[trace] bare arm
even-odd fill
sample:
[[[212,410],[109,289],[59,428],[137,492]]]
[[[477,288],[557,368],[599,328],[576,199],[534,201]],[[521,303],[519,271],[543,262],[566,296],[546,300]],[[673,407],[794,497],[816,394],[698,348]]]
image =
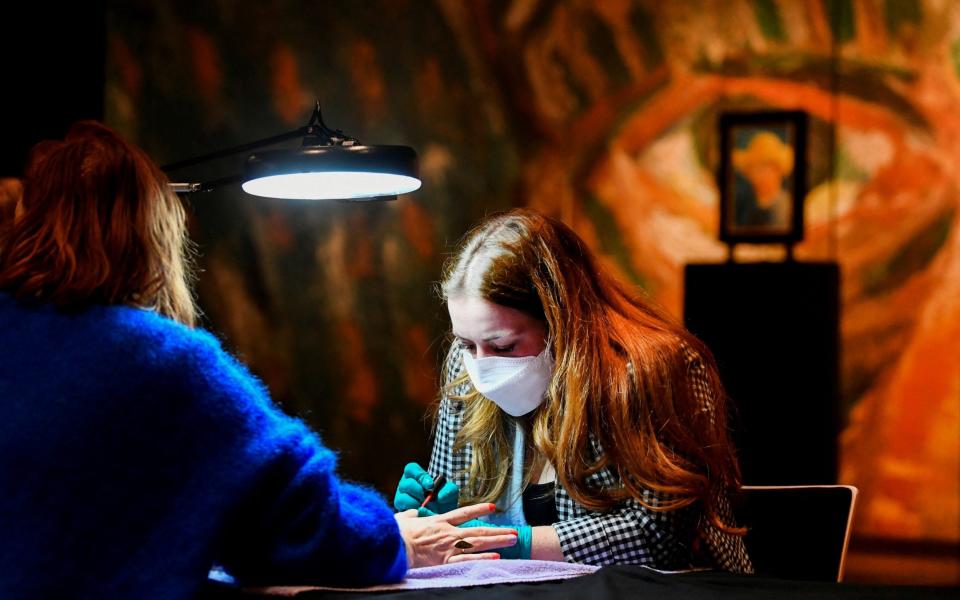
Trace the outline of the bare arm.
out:
[[[559,538],[555,530],[552,526],[537,526],[532,528],[532,540],[531,559],[537,560],[558,561],[566,561],[561,548]]]

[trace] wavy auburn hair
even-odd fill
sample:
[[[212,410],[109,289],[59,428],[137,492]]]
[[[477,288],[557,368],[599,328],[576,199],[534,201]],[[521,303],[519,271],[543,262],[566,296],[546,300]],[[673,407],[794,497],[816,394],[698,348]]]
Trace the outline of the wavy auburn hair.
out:
[[[491,217],[466,235],[457,252],[448,260],[441,285],[442,297],[472,296],[522,311],[546,323],[555,366],[545,402],[528,418],[533,446],[555,467],[558,479],[574,500],[591,510],[605,510],[631,497],[654,510],[669,511],[700,502],[708,520],[727,532],[742,533],[719,517],[718,497],[739,486],[740,474],[726,425],[726,398],[711,353],[700,341],[634,290],[604,271],[580,237],[563,223],[528,209],[517,209]],[[471,385],[469,394],[458,397],[465,402],[464,424],[454,444],[457,449],[471,442],[474,455],[463,503],[495,501],[503,491],[509,471],[498,458],[512,455],[507,434],[509,422],[495,404],[479,394]],[[588,483],[589,476],[608,467],[618,474],[623,485],[619,489],[599,488]],[[670,499],[653,505],[644,500],[644,488],[662,492]],[[470,378],[464,373],[446,386],[447,395]],[[590,445],[595,442],[603,449],[602,458],[596,461]]]
[[[177,196],[169,190],[167,177],[145,153],[106,126],[89,120],[73,125],[63,141],[43,141],[32,149],[25,174],[23,195],[16,218],[0,232],[0,289],[20,299],[51,303],[69,311],[95,304],[123,304],[151,309],[190,326],[195,324],[196,310],[190,288],[192,281],[192,250],[186,235],[185,213]]]

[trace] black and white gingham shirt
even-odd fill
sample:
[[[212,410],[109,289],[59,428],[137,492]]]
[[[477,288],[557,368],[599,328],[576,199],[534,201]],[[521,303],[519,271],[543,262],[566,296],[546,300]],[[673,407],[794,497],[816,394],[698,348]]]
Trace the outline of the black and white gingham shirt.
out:
[[[559,520],[554,526],[566,561],[593,565],[638,564],[665,570],[674,570],[697,566],[708,566],[738,573],[751,573],[752,567],[741,538],[724,532],[705,522],[695,505],[668,512],[652,511],[636,500],[630,499],[605,512],[590,511],[574,501],[558,480],[555,487],[555,501]],[[435,475],[443,474],[463,489],[467,484],[472,456],[472,445],[467,443],[458,453],[453,451],[454,441],[462,426],[463,403],[446,395],[440,402],[429,471]],[[463,370],[462,347],[455,343],[447,357],[447,383],[456,379]],[[616,471],[609,468],[590,476],[588,483],[606,487],[620,486]],[[698,526],[704,543],[700,553],[713,564],[702,564],[705,558],[695,559],[690,545]],[[643,498],[648,504],[656,505],[665,498],[655,491],[646,490]],[[721,498],[721,515],[726,522],[732,522],[728,499]],[[706,384],[694,371],[694,384],[702,396],[706,393]],[[602,457],[602,448],[591,435],[591,448],[594,458]],[[467,382],[452,392],[454,396],[465,395],[471,388]]]

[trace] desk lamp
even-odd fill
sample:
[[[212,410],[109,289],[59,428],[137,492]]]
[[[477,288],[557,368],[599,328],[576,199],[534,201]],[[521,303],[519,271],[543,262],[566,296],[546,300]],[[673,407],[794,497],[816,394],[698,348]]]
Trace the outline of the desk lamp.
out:
[[[297,130],[172,163],[161,168],[169,172],[232,155],[254,151],[286,140],[303,137],[300,148],[267,150],[250,154],[244,164],[243,173],[199,183],[170,183],[173,190],[179,193],[208,191],[220,186],[240,182],[243,190],[251,195],[288,199],[395,200],[397,195],[415,191],[421,187],[416,152],[408,146],[382,145],[367,146],[338,130],[329,129],[323,122],[320,105],[318,100],[309,122]]]

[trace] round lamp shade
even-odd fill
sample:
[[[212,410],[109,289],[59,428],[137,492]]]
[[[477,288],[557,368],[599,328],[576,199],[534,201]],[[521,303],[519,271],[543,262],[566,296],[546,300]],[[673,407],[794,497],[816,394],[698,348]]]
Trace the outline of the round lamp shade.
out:
[[[369,200],[395,196],[417,190],[422,186],[418,174],[417,155],[413,149],[405,146],[308,146],[292,149],[266,151],[249,156],[245,164],[242,188],[249,194],[268,197],[292,199],[332,199]]]

